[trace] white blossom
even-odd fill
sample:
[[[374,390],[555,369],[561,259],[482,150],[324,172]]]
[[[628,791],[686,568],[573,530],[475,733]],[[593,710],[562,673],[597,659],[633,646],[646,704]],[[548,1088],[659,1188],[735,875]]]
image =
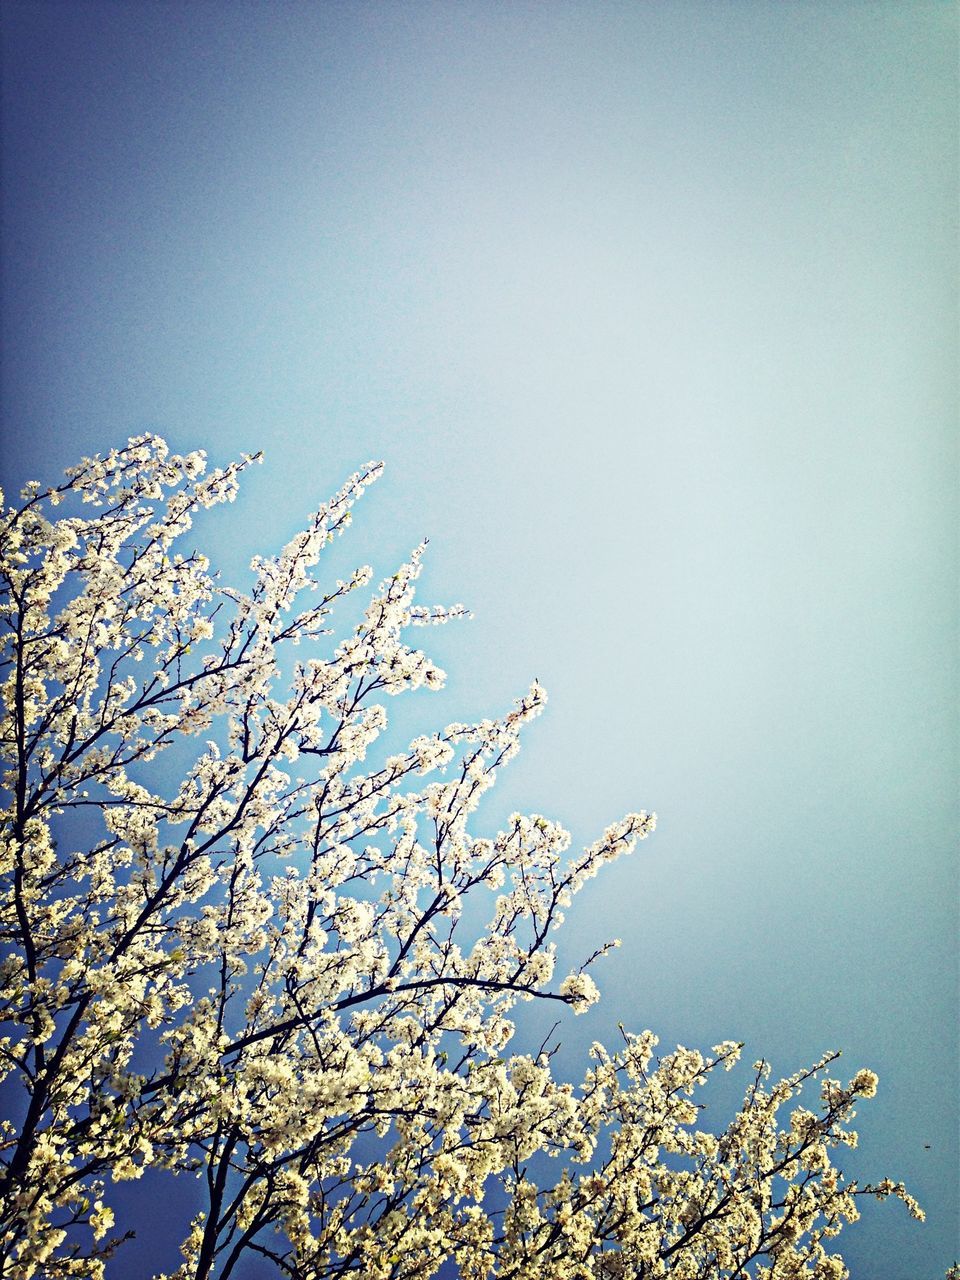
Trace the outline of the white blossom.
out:
[[[123,1242],[113,1237],[112,1187],[155,1167],[199,1179],[207,1203],[187,1227],[175,1280],[227,1279],[249,1248],[259,1269],[302,1279],[421,1280],[451,1259],[463,1280],[576,1280],[726,1275],[837,1280],[847,1274],[832,1241],[863,1195],[899,1197],[917,1217],[921,1212],[900,1182],[846,1183],[831,1155],[855,1140],[854,1105],[877,1092],[877,1076],[863,1068],[845,1085],[827,1075],[836,1054],[771,1085],[768,1064],[758,1063],[739,1112],[716,1134],[701,1129],[701,1095],[717,1068],[732,1069],[743,1046],[726,1040],[707,1055],[683,1047],[657,1058],[655,1036],[625,1032],[616,1048],[595,1043],[578,1084],[554,1075],[552,1049],[510,1054],[518,1001],[542,1000],[583,1013],[600,995],[585,965],[556,984],[553,934],[583,883],[654,830],[655,816],[640,810],[609,826],[595,843],[571,853],[570,833],[547,816],[515,813],[499,833],[474,834],[477,807],[547,698],[538,682],[503,716],[450,725],[387,754],[385,696],[442,685],[443,671],[404,638],[409,627],[465,617],[463,605],[422,607],[413,600],[426,544],[380,584],[354,629],[336,641],[330,621],[339,602],[371,581],[368,566],[325,589],[316,567],[382,466],[363,466],[277,555],[255,557],[248,591],[224,587],[189,538],[196,512],[234,499],[249,458],[210,472],[202,451],[177,456],[156,436],[139,436],[103,457],[85,458],[53,489],[31,484],[0,521],[3,737],[6,806],[0,814],[1,1078],[19,1101],[0,1131],[0,1272],[11,1280],[102,1277],[104,1263]]]

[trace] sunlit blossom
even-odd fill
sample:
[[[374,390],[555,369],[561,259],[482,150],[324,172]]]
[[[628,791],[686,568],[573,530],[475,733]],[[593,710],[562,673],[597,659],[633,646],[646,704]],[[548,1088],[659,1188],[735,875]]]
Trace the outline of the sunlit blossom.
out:
[[[3,613],[2,727],[8,800],[0,827],[3,1034],[0,1073],[23,1102],[1,1132],[0,1253],[8,1279],[99,1277],[115,1249],[111,1189],[153,1167],[193,1177],[207,1201],[187,1228],[174,1280],[226,1279],[250,1249],[260,1269],[302,1279],[424,1280],[451,1259],[463,1280],[572,1280],[723,1276],[845,1278],[833,1240],[861,1196],[896,1197],[921,1216],[902,1183],[845,1183],[831,1153],[855,1142],[854,1105],[877,1092],[877,1076],[863,1068],[846,1084],[827,1075],[836,1054],[774,1084],[762,1060],[726,1129],[705,1132],[701,1096],[713,1072],[734,1067],[743,1046],[727,1040],[707,1054],[681,1047],[660,1056],[650,1031],[593,1047],[581,1081],[559,1079],[552,1049],[510,1054],[519,1001],[542,1000],[582,1014],[600,998],[590,966],[608,946],[557,982],[553,932],[584,883],[654,830],[655,816],[640,810],[612,824],[584,850],[550,817],[517,813],[494,835],[470,830],[482,798],[546,701],[537,682],[506,714],[416,737],[405,751],[378,751],[388,722],[384,696],[441,686],[444,672],[404,639],[408,628],[463,618],[463,605],[423,607],[413,601],[425,545],[380,584],[351,633],[331,640],[336,605],[371,581],[368,566],[325,589],[316,567],[381,465],[360,468],[278,555],[255,557],[247,590],[225,587],[187,539],[198,511],[233,500],[252,457],[209,471],[202,451],[175,456],[157,436],[141,436],[103,457],[85,459],[53,490],[30,484],[0,524]]]

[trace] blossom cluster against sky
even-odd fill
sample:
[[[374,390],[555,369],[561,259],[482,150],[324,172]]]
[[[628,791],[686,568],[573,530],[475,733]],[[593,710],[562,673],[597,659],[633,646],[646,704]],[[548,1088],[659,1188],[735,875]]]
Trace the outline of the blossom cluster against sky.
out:
[[[237,576],[253,553],[274,548],[363,460],[382,456],[388,468],[337,551],[337,571],[366,560],[385,573],[429,535],[423,598],[466,601],[476,619],[437,633],[432,648],[451,679],[424,711],[424,727],[501,710],[537,676],[552,700],[489,806],[490,826],[515,807],[550,813],[589,841],[615,816],[639,806],[658,810],[661,826],[642,852],[592,883],[564,932],[570,959],[619,934],[624,946],[596,972],[604,1000],[562,1034],[571,1058],[624,1022],[693,1045],[734,1036],[788,1072],[834,1047],[881,1076],[850,1169],[904,1178],[930,1214],[922,1228],[889,1206],[872,1211],[846,1244],[853,1272],[885,1280],[940,1273],[957,1251],[956,506],[956,11],[950,4],[526,4],[8,3],[3,13],[3,471],[8,482],[42,476],[148,428],[223,460],[263,446],[267,457],[236,506],[203,531],[209,553]]]

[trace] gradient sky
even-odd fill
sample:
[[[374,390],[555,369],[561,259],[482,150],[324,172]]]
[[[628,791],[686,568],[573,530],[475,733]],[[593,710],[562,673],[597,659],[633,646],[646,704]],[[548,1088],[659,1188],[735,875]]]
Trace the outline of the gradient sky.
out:
[[[573,960],[613,934],[625,944],[597,975],[605,1001],[562,1032],[571,1065],[589,1039],[615,1037],[617,1020],[695,1046],[735,1037],[786,1073],[839,1046],[847,1070],[870,1064],[882,1079],[846,1168],[862,1177],[902,1177],[929,1211],[922,1229],[894,1204],[870,1210],[845,1239],[854,1277],[900,1280],[939,1276],[957,1253],[958,1152],[956,119],[957,9],[950,3],[474,3],[5,2],[3,6],[2,464],[7,483],[54,478],[63,466],[147,429],[222,460],[262,446],[268,455],[237,505],[204,527],[211,554],[236,576],[254,551],[272,550],[363,460],[384,457],[388,473],[365,500],[335,563],[371,561],[385,575],[424,534],[432,537],[422,599],[467,602],[476,620],[428,637],[451,676],[427,723],[501,711],[538,676],[552,700],[479,824],[519,807],[551,814],[586,841],[629,808],[657,809],[661,827],[640,852],[593,883],[570,914],[563,952]]]

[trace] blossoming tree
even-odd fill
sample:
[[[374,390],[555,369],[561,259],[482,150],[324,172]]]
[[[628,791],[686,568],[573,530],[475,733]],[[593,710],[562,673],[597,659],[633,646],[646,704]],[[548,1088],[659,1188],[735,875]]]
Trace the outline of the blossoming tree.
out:
[[[227,1279],[248,1254],[261,1270],[298,1279],[421,1280],[432,1275],[530,1280],[676,1276],[841,1277],[847,1272],[830,1245],[862,1195],[911,1197],[897,1184],[847,1185],[831,1161],[832,1148],[856,1141],[849,1125],[858,1099],[874,1094],[875,1076],[863,1069],[846,1085],[828,1075],[834,1054],[777,1084],[755,1063],[741,1108],[719,1135],[700,1129],[699,1089],[711,1072],[737,1062],[738,1044],[656,1055],[653,1035],[624,1033],[616,1049],[597,1046],[579,1085],[556,1078],[552,1049],[508,1055],[517,1000],[549,1000],[581,1012],[598,997],[587,966],[555,980],[552,933],[582,882],[653,830],[653,815],[631,813],[573,857],[563,828],[540,816],[515,816],[492,838],[471,833],[470,817],[545,699],[536,683],[507,715],[417,738],[397,755],[375,750],[387,720],[382,696],[441,684],[444,674],[405,639],[408,627],[443,622],[464,612],[414,604],[422,547],[379,588],[354,629],[336,644],[327,625],[337,603],[369,582],[369,568],[319,589],[314,567],[380,466],[361,469],[276,558],[256,558],[248,592],[223,587],[201,554],[174,551],[198,509],[233,499],[248,459],[208,474],[202,452],[174,457],[159,438],[144,435],[106,456],[82,460],[55,489],[30,485],[0,525],[5,803],[2,815],[2,1071],[10,1104],[0,1137],[0,1276],[97,1277],[124,1242],[114,1230],[111,1188],[154,1167],[197,1178],[197,1213],[182,1244],[177,1280]],[[814,1110],[798,1101],[805,1087],[820,1091]]]

